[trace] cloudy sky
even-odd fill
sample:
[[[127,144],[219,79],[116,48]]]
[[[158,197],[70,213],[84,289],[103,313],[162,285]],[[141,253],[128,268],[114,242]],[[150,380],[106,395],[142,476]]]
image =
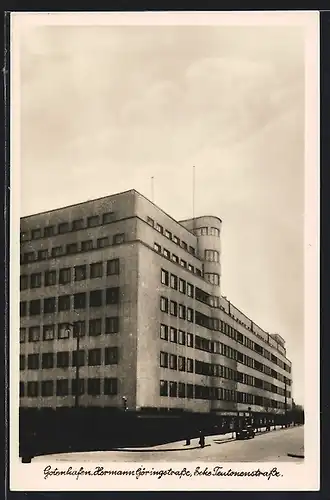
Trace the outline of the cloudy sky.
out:
[[[54,26],[26,29],[21,40],[21,216],[133,188],[151,198],[151,175],[155,178],[155,202],[175,218],[182,219],[192,216],[192,166],[196,165],[196,215],[213,214],[223,219],[222,258],[222,293],[267,331],[280,333],[287,341],[288,356],[293,360],[294,396],[298,402],[303,402],[303,271],[304,65],[303,32],[297,27],[191,26],[73,26]]]

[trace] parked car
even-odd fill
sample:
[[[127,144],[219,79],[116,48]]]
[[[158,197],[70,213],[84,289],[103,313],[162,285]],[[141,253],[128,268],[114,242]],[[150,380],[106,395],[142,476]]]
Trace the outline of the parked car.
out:
[[[236,431],[236,439],[238,440],[254,438],[255,436],[255,432],[254,428],[250,425],[248,425],[244,427],[243,428]]]

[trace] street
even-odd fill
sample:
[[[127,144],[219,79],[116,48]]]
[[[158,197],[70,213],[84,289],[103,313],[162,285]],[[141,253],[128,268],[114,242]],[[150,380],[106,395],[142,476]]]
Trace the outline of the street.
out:
[[[198,439],[192,439],[190,445],[186,447],[184,441],[162,445],[151,448],[126,449],[106,451],[67,453],[36,457],[31,461],[36,462],[110,462],[169,462],[202,461],[241,462],[301,462],[304,454],[304,426],[279,429],[255,435],[254,439],[240,441],[232,440],[231,435],[206,437],[206,445],[203,449],[198,446]],[[296,455],[291,458],[288,454]]]

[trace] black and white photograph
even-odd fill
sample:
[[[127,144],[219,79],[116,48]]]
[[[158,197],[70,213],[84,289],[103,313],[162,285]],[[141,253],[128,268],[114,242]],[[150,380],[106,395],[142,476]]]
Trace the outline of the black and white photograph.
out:
[[[318,180],[318,14],[314,12],[259,12],[235,13],[12,13],[11,112],[11,243],[10,376],[11,490],[237,490],[318,489],[319,469]]]

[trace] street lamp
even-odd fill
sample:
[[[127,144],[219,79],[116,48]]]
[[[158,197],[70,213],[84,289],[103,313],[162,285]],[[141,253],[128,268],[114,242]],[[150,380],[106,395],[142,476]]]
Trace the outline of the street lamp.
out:
[[[79,393],[80,389],[79,384],[80,380],[79,375],[79,371],[80,365],[79,360],[80,340],[80,333],[79,328],[77,332],[76,351],[76,386],[75,403],[75,407],[78,408],[79,406]],[[72,323],[66,323],[68,326],[72,328],[72,334],[74,331],[74,324]]]

